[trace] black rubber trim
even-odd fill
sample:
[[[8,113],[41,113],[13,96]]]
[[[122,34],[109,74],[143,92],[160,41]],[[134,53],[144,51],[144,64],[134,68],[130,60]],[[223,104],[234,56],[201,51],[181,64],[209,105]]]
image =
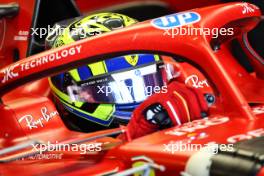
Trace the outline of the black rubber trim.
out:
[[[18,3],[11,3],[7,4],[0,4],[0,19],[6,17],[11,18],[16,16],[19,12],[19,10],[20,8]]]

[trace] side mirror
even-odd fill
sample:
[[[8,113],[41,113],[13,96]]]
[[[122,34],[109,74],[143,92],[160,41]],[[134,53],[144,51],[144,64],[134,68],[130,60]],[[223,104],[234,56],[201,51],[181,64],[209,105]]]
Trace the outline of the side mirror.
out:
[[[10,3],[8,4],[0,4],[0,19],[5,17],[9,17],[9,18],[13,17],[17,15],[19,11],[19,5],[16,3]]]

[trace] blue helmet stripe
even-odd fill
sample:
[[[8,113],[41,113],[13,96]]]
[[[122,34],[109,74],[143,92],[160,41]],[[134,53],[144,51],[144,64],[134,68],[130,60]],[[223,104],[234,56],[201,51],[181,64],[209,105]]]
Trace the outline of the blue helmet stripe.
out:
[[[89,67],[85,65],[84,66],[78,67],[78,72],[81,80],[85,80],[91,77],[92,76],[93,76],[91,71]]]
[[[131,118],[132,112],[124,111],[115,111],[113,115],[114,118],[116,118],[124,120],[130,120]]]
[[[124,57],[117,57],[105,61],[105,62],[108,72],[116,71],[124,69],[131,68],[134,66],[129,63],[128,63]],[[138,54],[139,58],[138,57],[138,61],[136,65],[137,66],[144,64],[151,63],[155,62],[155,59],[153,54]]]

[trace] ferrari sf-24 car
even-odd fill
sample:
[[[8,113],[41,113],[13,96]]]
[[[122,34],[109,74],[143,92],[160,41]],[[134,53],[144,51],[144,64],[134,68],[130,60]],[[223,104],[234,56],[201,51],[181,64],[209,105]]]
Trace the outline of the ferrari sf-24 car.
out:
[[[229,3],[190,10],[161,17],[135,24],[129,27],[85,39],[60,47],[42,52],[6,66],[0,70],[0,95],[1,99],[0,110],[0,175],[128,175],[180,175],[184,176],[229,175],[255,175],[260,176],[264,175],[263,159],[264,149],[264,61],[251,46],[247,39],[247,33],[253,29],[262,19],[260,10],[257,6],[246,3]],[[128,54],[157,54],[168,60],[180,74],[168,84],[168,90],[165,94],[160,93],[154,94],[148,98],[136,108],[132,115],[132,119],[127,126],[87,133],[72,130],[66,125],[50,92],[48,78],[86,64],[121,56]],[[204,95],[208,108],[207,112],[199,119],[182,119],[175,114],[175,109],[178,105],[176,99],[177,93],[174,88],[176,83],[180,83],[198,90]],[[177,123],[167,129],[158,129],[154,131],[146,131],[145,135],[138,136],[133,133],[143,127],[140,125],[131,127],[130,122],[144,119],[146,109],[155,104],[159,104],[167,111],[167,115]],[[177,28],[187,29],[194,28],[233,30],[230,35],[181,35],[174,35],[173,30]],[[82,145],[91,146],[85,150],[85,154],[75,151],[55,150],[53,146],[68,145]],[[249,63],[250,69],[244,66],[240,59],[232,53],[232,47],[234,43],[238,44],[245,57],[245,62]]]

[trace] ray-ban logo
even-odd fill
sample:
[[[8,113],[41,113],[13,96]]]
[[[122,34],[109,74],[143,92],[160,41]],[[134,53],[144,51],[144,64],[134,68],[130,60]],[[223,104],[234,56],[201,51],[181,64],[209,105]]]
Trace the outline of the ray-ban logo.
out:
[[[196,75],[191,75],[187,77],[185,81],[185,84],[189,84],[193,87],[195,88],[199,88],[210,87],[207,80],[206,79],[204,80],[200,80],[198,76]]]
[[[49,122],[53,117],[54,119],[54,117],[59,115],[60,114],[56,111],[49,112],[48,108],[46,107],[42,107],[40,111],[41,115],[40,117],[36,118],[35,118],[31,115],[26,115],[22,117],[18,120],[19,122],[20,123],[25,122],[27,127],[31,130],[32,129],[40,127],[44,127],[44,124],[45,122]]]

